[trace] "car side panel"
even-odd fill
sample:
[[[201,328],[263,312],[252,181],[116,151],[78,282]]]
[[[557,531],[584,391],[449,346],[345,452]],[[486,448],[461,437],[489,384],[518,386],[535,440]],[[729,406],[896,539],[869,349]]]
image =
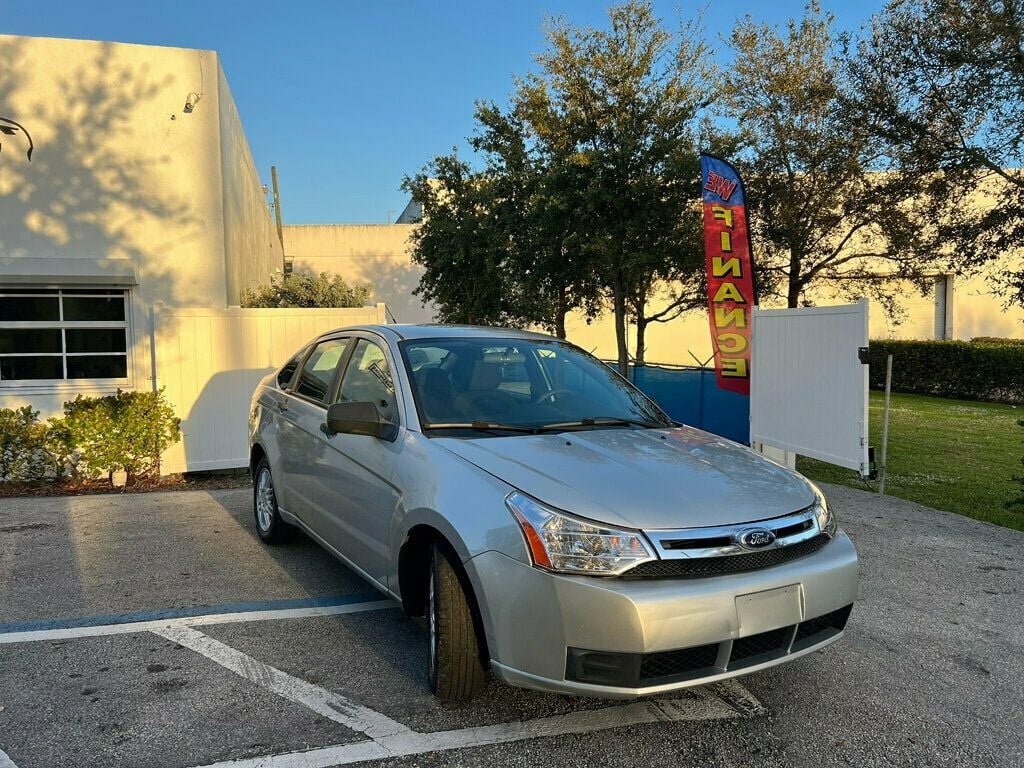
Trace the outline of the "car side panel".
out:
[[[396,464],[394,483],[404,491],[391,528],[388,585],[393,592],[398,593],[398,554],[411,529],[418,525],[428,525],[440,531],[451,544],[461,560],[465,561],[485,551],[495,550],[523,562],[528,562],[528,556],[521,532],[502,500],[513,488],[451,453],[420,433],[405,431],[402,437],[402,460]],[[488,499],[488,509],[479,508],[479,499]]]

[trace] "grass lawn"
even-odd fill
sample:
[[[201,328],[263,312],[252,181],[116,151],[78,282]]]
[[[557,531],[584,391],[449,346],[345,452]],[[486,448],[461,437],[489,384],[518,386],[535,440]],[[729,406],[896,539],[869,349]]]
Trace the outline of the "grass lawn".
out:
[[[1024,415],[1024,407],[892,393],[886,494],[1024,531],[1024,507],[1006,508],[1005,502],[1021,494],[1021,486],[1011,480],[1012,475],[1024,473],[1020,458],[1024,453],[1024,430],[1016,424]],[[862,482],[856,472],[802,457],[798,461],[798,469],[812,479],[864,489],[877,490],[877,481]],[[870,392],[870,443],[876,447],[876,461],[880,463],[884,393]]]

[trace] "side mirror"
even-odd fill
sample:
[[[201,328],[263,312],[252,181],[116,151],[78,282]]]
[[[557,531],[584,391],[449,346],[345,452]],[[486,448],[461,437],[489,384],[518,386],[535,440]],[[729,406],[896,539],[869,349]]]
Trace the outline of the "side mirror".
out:
[[[398,426],[383,419],[374,403],[370,402],[340,402],[328,406],[325,429],[328,434],[336,434],[340,433],[366,435],[392,442],[398,437]]]

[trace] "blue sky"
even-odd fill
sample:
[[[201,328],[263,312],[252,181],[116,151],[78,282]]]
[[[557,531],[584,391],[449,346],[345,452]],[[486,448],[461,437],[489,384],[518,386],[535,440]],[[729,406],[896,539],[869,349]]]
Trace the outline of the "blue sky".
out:
[[[590,0],[452,0],[277,2],[226,0],[178,0],[172,3],[131,0],[36,0],[5,4],[0,33],[93,39],[212,49],[219,52],[263,180],[269,184],[271,163],[278,166],[285,223],[384,223],[407,203],[399,186],[404,175],[415,172],[434,155],[449,151],[471,133],[474,99],[505,100],[514,75],[533,69],[533,54],[543,49],[542,23],[546,15],[560,15],[575,24],[601,26],[609,3]],[[804,0],[734,0],[710,5],[703,19],[712,40],[728,31],[736,17],[747,13],[774,24],[801,13]],[[881,0],[823,0],[822,5],[835,14],[839,28],[855,30],[882,5]],[[657,12],[668,22],[705,4],[656,0]]]

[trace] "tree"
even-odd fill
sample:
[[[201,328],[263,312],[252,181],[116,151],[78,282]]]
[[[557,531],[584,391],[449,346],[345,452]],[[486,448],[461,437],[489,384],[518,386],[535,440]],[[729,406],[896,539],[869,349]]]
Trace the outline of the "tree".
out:
[[[514,277],[507,264],[506,240],[495,212],[497,205],[496,186],[492,180],[477,172],[454,154],[434,158],[419,174],[405,179],[403,186],[422,207],[423,221],[411,237],[412,259],[424,267],[424,273],[414,294],[436,306],[438,317],[442,322],[476,324],[516,324],[514,295],[518,293]]]
[[[832,16],[821,11],[816,1],[808,4],[802,19],[790,21],[781,32],[747,17],[736,24],[728,42],[735,56],[726,80],[729,107],[739,126],[744,146],[737,159],[746,179],[751,232],[760,271],[761,292],[781,296],[789,307],[799,306],[811,286],[830,288],[835,295],[851,298],[867,294],[894,311],[892,279],[921,280],[940,263],[958,214],[958,189],[940,177],[891,172],[887,142],[872,130],[850,97],[850,58],[844,55],[843,41],[832,34]]]
[[[249,308],[354,307],[364,307],[371,295],[372,288],[369,284],[350,286],[341,276],[324,273],[317,275],[294,273],[279,279],[275,279],[270,284],[244,289],[240,305]]]
[[[711,100],[712,65],[697,22],[684,22],[675,36],[664,28],[649,3],[636,1],[610,8],[610,30],[577,29],[558,19],[548,23],[548,50],[537,58],[542,70],[520,82],[517,101],[527,120],[544,144],[576,167],[583,194],[574,212],[589,258],[614,314],[619,372],[625,374],[628,363],[626,328],[630,312],[637,327],[636,362],[642,365],[645,328],[650,322],[667,321],[695,304],[695,289],[703,274],[703,248],[699,241],[699,215],[698,122]],[[655,294],[679,283],[690,289],[673,292],[665,309],[648,315],[648,304]]]
[[[862,41],[854,74],[860,104],[876,135],[890,146],[892,165],[907,174],[941,178],[966,190],[979,192],[968,207],[975,215],[963,217],[954,231],[956,266],[969,270],[1020,246],[1024,238],[1024,127],[1024,8],[1019,0],[894,0],[873,20],[868,37]],[[1004,275],[1003,292],[1009,299],[1024,305],[1024,272]]]
[[[626,328],[631,317],[637,326],[636,362],[642,363],[644,333],[649,322],[666,321],[699,302],[697,289],[703,274],[703,247],[700,240],[698,120],[710,99],[708,54],[693,23],[686,23],[675,37],[661,26],[649,3],[636,1],[610,9],[610,30],[577,29],[556,18],[547,27],[548,49],[537,58],[541,70],[518,81],[507,110],[489,102],[476,105],[477,133],[470,142],[486,163],[478,172],[453,155],[438,157],[403,186],[424,206],[424,223],[414,238],[413,257],[427,269],[418,294],[439,304],[441,319],[539,323],[564,336],[565,313],[576,308],[593,317],[606,299],[614,312],[619,370],[627,372]],[[651,313],[648,305],[657,294],[668,294],[668,306]]]

